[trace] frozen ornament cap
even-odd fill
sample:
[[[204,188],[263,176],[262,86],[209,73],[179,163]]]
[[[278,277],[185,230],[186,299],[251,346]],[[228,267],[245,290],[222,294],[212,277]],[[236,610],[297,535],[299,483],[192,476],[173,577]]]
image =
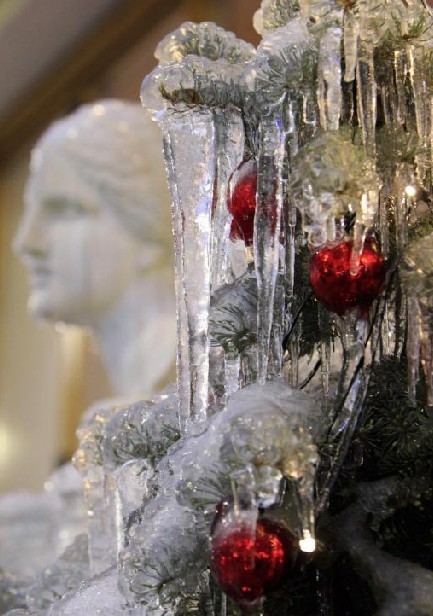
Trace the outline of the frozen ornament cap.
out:
[[[148,109],[154,119],[160,120],[160,116],[166,109],[180,106],[184,108],[200,105],[211,107],[239,106],[239,99],[244,67],[255,55],[255,48],[212,22],[197,23],[187,22],[165,37],[158,45],[154,54],[160,64],[144,79],[141,90],[141,100],[144,107]]]
[[[190,55],[205,57],[213,61],[224,59],[231,63],[239,63],[249,61],[255,54],[254,46],[236,37],[234,33],[226,30],[212,22],[203,22],[199,23],[189,22],[184,22],[180,27],[161,40],[155,51],[155,56],[160,64],[172,61],[178,62]]]
[[[248,386],[236,392],[229,398],[220,454],[221,459],[228,472],[240,497],[253,502],[257,499],[262,506],[267,507],[275,503],[278,498],[281,478],[286,477],[295,482],[301,482],[298,486],[302,509],[300,516],[303,531],[302,540],[314,538],[314,487],[315,465],[318,459],[318,455],[314,440],[322,429],[320,411],[317,407],[315,400],[302,391],[288,386],[283,379],[278,378],[261,385],[257,383]],[[303,546],[312,549],[311,541]]]

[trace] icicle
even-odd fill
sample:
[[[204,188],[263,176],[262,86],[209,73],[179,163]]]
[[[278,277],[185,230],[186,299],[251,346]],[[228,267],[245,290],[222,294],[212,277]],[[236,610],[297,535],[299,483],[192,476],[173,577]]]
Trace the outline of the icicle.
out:
[[[349,82],[354,81],[355,77],[358,57],[358,25],[356,16],[354,15],[352,11],[346,11],[344,17],[344,60],[345,68],[344,81]]]
[[[390,194],[391,190],[389,185],[385,184],[380,193],[378,215],[379,234],[381,242],[381,251],[385,258],[389,256],[390,244],[388,210],[388,206],[390,198]]]
[[[287,382],[291,385],[296,385],[298,380],[298,355],[292,341],[294,314],[293,316],[294,300],[295,264],[296,249],[295,244],[296,220],[296,209],[291,199],[289,198],[286,210],[286,219],[285,223],[286,227],[286,254],[285,277],[285,332],[292,331],[288,348],[283,357],[284,371]]]
[[[73,462],[83,479],[83,494],[87,509],[88,523],[89,559],[90,570],[93,575],[99,574],[107,568],[113,565],[111,548],[115,539],[112,534],[111,521],[112,517],[105,495],[105,476],[102,464],[102,445],[107,425],[118,411],[118,407],[105,408],[99,404],[95,404],[87,413],[77,432],[79,447],[74,455]]]
[[[224,370],[225,380],[224,384],[225,390],[225,394],[227,397],[239,389],[240,369],[240,356],[238,355],[232,358],[226,356],[224,362]]]
[[[286,210],[287,214],[286,221],[286,249],[285,253],[286,257],[285,272],[286,302],[289,308],[293,302],[294,294],[295,270],[295,263],[296,251],[295,240],[297,216],[297,211],[293,201],[289,198]],[[290,321],[287,325],[287,329],[290,329],[292,324]],[[291,315],[287,317],[291,321]]]
[[[408,375],[409,387],[408,385],[409,400],[412,405],[416,404],[416,390],[419,379],[419,364],[421,359],[427,392],[427,406],[433,406],[433,360],[432,337],[433,328],[432,305],[433,239],[433,233],[414,241],[409,245],[404,254],[404,258],[401,269],[401,276],[405,286],[407,301],[408,337],[407,344]]]
[[[353,312],[342,318],[338,318],[337,323],[341,338],[343,349],[343,364],[339,379],[337,396],[336,401],[337,407],[341,406],[330,433],[330,440],[333,441],[340,436],[341,432],[346,429],[353,415],[354,408],[361,382],[361,374],[357,374],[365,353],[364,345],[367,326],[365,319],[359,319],[357,313]]]
[[[283,159],[281,172],[282,184],[282,194],[285,201],[283,212],[284,219],[282,223],[284,238],[280,243],[279,275],[276,280],[274,310],[274,320],[272,329],[273,359],[273,366],[272,375],[277,376],[281,375],[284,361],[283,344],[285,334],[291,329],[292,319],[295,257],[296,253],[295,242],[295,234],[297,219],[297,210],[292,200],[288,194],[288,180],[290,175],[292,159],[298,152],[300,137],[307,138],[308,133],[315,130],[315,110],[309,110],[310,114],[306,119],[310,123],[304,131],[299,130],[296,120],[301,113],[302,109],[296,109],[291,101],[287,101],[285,112],[285,123],[287,127],[285,134],[285,149],[286,155]],[[304,108],[302,113],[306,113]]]
[[[395,121],[398,126],[406,125],[408,112],[407,107],[407,101],[405,88],[405,84],[408,71],[407,58],[406,50],[396,50],[394,53],[394,68],[395,86],[397,98],[397,105]]]
[[[273,314],[273,324],[271,334],[271,360],[268,372],[270,376],[280,376],[283,362],[283,341],[287,330],[286,326],[285,293],[285,277],[283,268],[282,267],[276,281]]]
[[[276,281],[278,272],[280,257],[280,236],[281,214],[283,196],[282,192],[282,175],[285,139],[282,127],[284,98],[270,108],[268,113],[262,117],[260,132],[260,142],[258,162],[258,182],[254,240],[254,251],[258,290],[258,329],[257,333],[258,347],[257,360],[259,382],[264,383],[267,375]]]
[[[431,312],[431,306],[421,304],[420,308],[421,320],[421,330],[420,334],[421,342],[421,361],[424,374],[427,393],[426,402],[428,407],[433,407],[433,326]]]
[[[318,313],[318,322],[320,330],[322,333],[319,352],[320,352],[321,366],[321,385],[323,409],[326,415],[327,415],[330,391],[330,382],[331,356],[332,351],[331,346],[331,341],[330,336],[326,333],[329,329],[329,313],[319,304]]]
[[[341,49],[342,27],[334,27],[328,29],[322,38],[320,44],[320,49],[318,69],[318,85],[317,100],[320,112],[320,119],[321,127],[325,130],[338,130],[339,126],[342,103],[341,78]]]
[[[415,166],[417,177],[424,186],[429,175],[429,165],[428,150],[431,131],[430,114],[428,103],[429,99],[426,81],[413,45],[408,45],[406,51],[408,68],[407,69],[407,91],[410,87],[410,93],[405,92],[414,106],[409,106],[409,110],[414,117],[410,117],[410,122],[407,123],[407,127],[417,133],[418,137],[418,144],[415,155]]]
[[[398,106],[393,102],[394,96],[394,92],[389,86],[385,85],[380,85],[379,92],[382,105],[384,121],[386,127],[391,128],[393,124],[394,118],[394,110]]]
[[[392,191],[395,202],[395,214],[396,236],[397,250],[402,251],[408,242],[408,224],[409,214],[414,205],[414,200],[416,193],[415,183],[413,170],[405,164],[398,164],[394,177]]]
[[[353,240],[350,259],[350,271],[351,275],[356,276],[359,271],[361,255],[363,250],[367,231],[365,226],[362,222],[362,215],[357,217],[354,227]],[[362,209],[367,207],[366,204],[368,197],[365,192],[362,196]]]
[[[147,461],[139,460],[131,460],[118,468],[107,474],[106,493],[106,499],[111,505],[112,509],[111,520],[114,525],[111,534],[113,540],[116,539],[117,545],[111,560],[113,564],[117,563],[117,558],[121,550],[126,546],[125,527],[125,523],[134,512],[142,506],[147,496],[148,499],[147,485],[149,477],[153,472],[149,470]]]
[[[430,187],[429,185],[430,190],[433,189],[433,97],[430,97],[429,102],[430,107],[429,111],[430,119],[430,130],[428,146],[429,146],[430,168]]]
[[[221,607],[220,616],[227,616],[227,596],[223,593],[222,592],[221,601]]]
[[[379,346],[383,320],[385,316],[386,304],[383,300],[379,302],[379,310],[371,338],[369,342],[368,364],[364,367],[364,358],[367,354],[363,347],[366,334],[366,322],[362,320],[358,321],[352,318],[347,324],[343,326],[342,338],[345,360],[353,364],[351,370],[346,366],[340,379],[339,388],[340,395],[345,394],[343,406],[339,414],[329,432],[329,442],[335,444],[327,466],[321,477],[316,504],[316,515],[320,515],[326,506],[332,489],[348,451],[362,410],[377,352]],[[346,394],[343,390],[345,384],[349,386]],[[392,270],[388,270],[388,276],[392,276]],[[350,350],[348,355],[346,349]]]
[[[408,372],[408,392],[409,404],[416,407],[416,390],[419,380],[420,350],[420,345],[421,315],[419,303],[417,296],[410,294],[408,298],[408,333],[407,350]]]
[[[359,41],[358,58],[356,72],[358,118],[362,132],[362,140],[367,152],[373,155],[375,152],[375,139],[377,108],[377,97],[374,67],[374,49],[372,44],[368,41],[363,40],[360,36]]]
[[[229,178],[234,169],[236,169],[242,160],[244,149],[244,135],[243,124],[239,112],[234,109],[215,109],[214,114],[215,124],[216,156],[215,199],[212,216],[211,280],[211,286],[214,290],[227,283],[229,274],[228,248],[231,216],[227,208],[227,202]]]
[[[299,542],[299,546],[302,552],[311,553],[316,550],[315,527],[315,515],[314,511],[315,507],[315,492],[314,488],[315,484],[315,473],[314,468],[312,465],[310,469],[305,471],[303,476],[298,483],[298,488],[301,501],[302,511],[301,521],[302,531],[302,537]]]
[[[215,147],[215,126],[212,110],[194,109],[180,112],[168,112],[164,115],[162,123],[165,142],[165,156],[173,207],[177,293],[178,329],[178,379],[181,429],[185,430],[191,420],[205,420],[208,402],[209,353],[210,345],[208,331],[210,296],[210,283],[211,219],[214,191],[216,156]]]
[[[226,399],[225,364],[225,353],[223,348],[217,341],[213,339],[211,334],[210,352],[209,355],[209,373],[210,395],[210,402],[212,399],[214,409],[220,409],[224,408]]]
[[[381,332],[381,338],[380,347],[381,357],[390,355],[391,343],[392,332],[390,324],[390,317],[389,319],[390,311],[390,307],[386,301],[385,314]]]
[[[423,76],[419,74],[417,63],[415,59],[414,50],[414,46],[408,46],[407,50],[408,62],[408,73],[411,89],[411,97],[413,101],[415,113],[415,120],[417,132],[423,147],[425,143],[427,135],[428,117],[426,113],[426,108],[425,104],[427,92],[426,84]]]
[[[299,140],[301,144],[309,142],[315,135],[318,122],[317,119],[317,114],[315,96],[313,91],[307,89],[303,92],[302,99],[302,122],[299,128]],[[296,129],[296,124],[294,123],[295,131]],[[291,155],[295,155],[294,151]]]
[[[257,347],[253,346],[241,354],[241,359],[240,378],[239,383],[241,389],[252,383],[256,380],[257,372]]]
[[[283,336],[292,329],[293,323],[294,294],[296,247],[295,242],[297,219],[297,209],[293,199],[287,188],[291,171],[292,159],[298,154],[299,138],[305,140],[313,136],[316,126],[316,111],[314,103],[314,98],[310,93],[304,94],[302,104],[301,121],[299,128],[295,120],[295,114],[292,104],[288,104],[287,122],[286,149],[287,155],[284,161],[284,190],[286,197],[284,211],[284,235],[285,243],[283,256],[284,260],[280,273],[280,292],[284,293],[282,321],[282,330],[279,345],[280,350],[283,351]],[[280,356],[280,370],[288,359],[291,368],[297,375],[297,354],[293,354],[296,349],[292,348],[292,342],[290,342],[290,354],[286,352]],[[284,365],[284,371],[290,384],[298,380],[293,378],[293,372],[288,376]]]
[[[297,387],[299,384],[299,365],[300,345],[300,341],[302,329],[302,318],[300,315],[296,324],[292,327],[288,351],[288,356],[286,360],[286,376],[288,384],[293,387]]]

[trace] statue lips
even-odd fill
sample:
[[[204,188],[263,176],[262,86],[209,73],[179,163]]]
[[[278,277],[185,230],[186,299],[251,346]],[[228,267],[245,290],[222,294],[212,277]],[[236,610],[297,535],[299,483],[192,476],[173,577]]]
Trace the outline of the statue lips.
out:
[[[30,286],[35,289],[44,288],[47,284],[50,278],[52,273],[49,267],[43,264],[38,263],[36,266],[29,264],[29,276]]]

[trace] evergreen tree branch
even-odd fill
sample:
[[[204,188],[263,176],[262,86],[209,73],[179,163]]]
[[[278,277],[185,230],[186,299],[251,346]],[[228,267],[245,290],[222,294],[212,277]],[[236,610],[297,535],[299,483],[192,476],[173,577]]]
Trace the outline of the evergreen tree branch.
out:
[[[431,590],[433,586],[433,572],[418,565],[393,556],[380,549],[376,544],[367,523],[375,527],[398,510],[427,495],[431,497],[433,489],[433,481],[427,477],[390,477],[373,483],[358,484],[355,490],[357,500],[331,520],[327,529],[331,534],[334,546],[340,552],[348,552],[353,563],[359,573],[369,584],[379,608],[376,616],[433,616],[433,596]]]

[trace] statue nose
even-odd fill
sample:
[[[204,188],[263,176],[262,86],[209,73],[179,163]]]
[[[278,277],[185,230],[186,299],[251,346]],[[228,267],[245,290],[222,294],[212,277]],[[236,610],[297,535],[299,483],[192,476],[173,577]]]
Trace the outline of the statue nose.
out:
[[[41,213],[29,210],[25,214],[18,228],[13,241],[13,248],[15,253],[20,257],[25,257],[26,255],[41,254],[45,252],[47,248],[46,233],[46,226],[43,215]]]

